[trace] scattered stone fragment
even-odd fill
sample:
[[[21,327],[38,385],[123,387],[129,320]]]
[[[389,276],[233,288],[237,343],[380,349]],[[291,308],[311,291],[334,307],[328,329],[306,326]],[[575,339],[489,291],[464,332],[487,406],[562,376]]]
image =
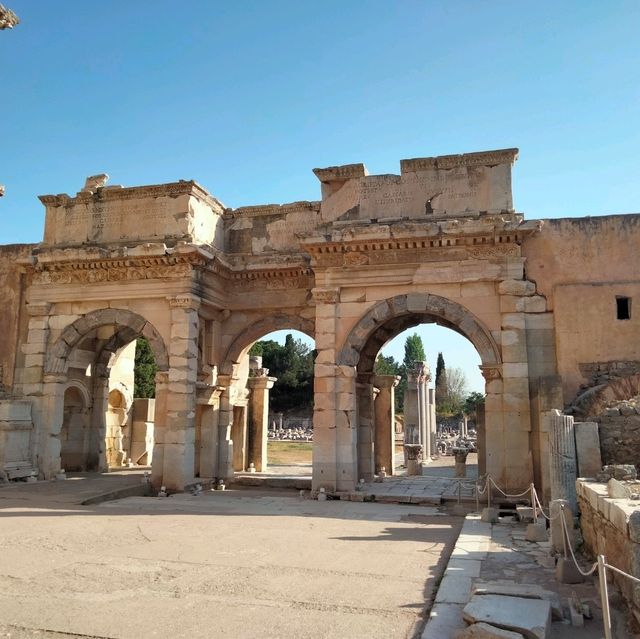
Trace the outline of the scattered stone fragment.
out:
[[[547,590],[536,584],[519,584],[506,581],[491,581],[483,582],[477,581],[472,588],[472,595],[498,595],[531,599],[536,599],[548,601],[551,605],[552,609],[553,618],[560,621],[563,617],[562,608],[560,599],[557,593]]]
[[[572,558],[561,558],[557,560],[556,569],[556,578],[560,583],[569,584],[576,584],[584,582],[584,578],[577,568]]]
[[[551,622],[551,605],[548,601],[496,595],[474,595],[463,611],[463,618],[470,623],[484,622],[504,629],[518,632],[528,639],[547,639]]]
[[[517,632],[502,629],[486,623],[481,622],[468,626],[465,630],[461,631],[456,635],[456,639],[523,639],[523,635]]]
[[[629,490],[625,485],[615,478],[611,478],[607,483],[607,488],[609,497],[615,499],[626,499],[630,498],[631,494]]]

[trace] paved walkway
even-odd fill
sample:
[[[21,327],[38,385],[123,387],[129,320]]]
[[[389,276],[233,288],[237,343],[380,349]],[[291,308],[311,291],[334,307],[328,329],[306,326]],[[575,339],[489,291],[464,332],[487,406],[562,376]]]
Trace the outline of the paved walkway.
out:
[[[557,620],[551,623],[549,639],[600,639],[603,635],[602,615],[596,578],[591,577],[581,584],[568,585],[558,583],[555,577],[555,560],[549,554],[550,542],[529,542],[525,540],[526,524],[504,519],[498,524],[482,523],[478,514],[472,514],[467,517],[438,590],[429,620],[422,634],[422,639],[453,639],[458,631],[466,627],[461,612],[470,599],[472,587],[478,583],[499,582],[509,588],[514,584],[538,586],[543,589],[557,594],[557,600],[568,619],[568,600],[574,594],[584,603],[588,605],[593,614],[593,620],[585,620],[585,627],[573,627],[566,621]],[[618,639],[625,639],[632,636],[627,634],[624,608],[620,610],[613,610],[614,636]],[[591,563],[585,560],[582,565],[587,568]]]
[[[463,519],[449,516],[435,508],[301,499],[297,494],[266,494],[259,491],[208,491],[199,496],[184,494],[163,498],[134,497],[87,506],[79,503],[117,484],[140,477],[99,476],[0,488],[0,637],[57,639],[68,636],[117,639],[148,637],[202,638],[223,637],[242,639],[291,637],[313,639],[340,637],[363,639],[420,636],[426,613]]]

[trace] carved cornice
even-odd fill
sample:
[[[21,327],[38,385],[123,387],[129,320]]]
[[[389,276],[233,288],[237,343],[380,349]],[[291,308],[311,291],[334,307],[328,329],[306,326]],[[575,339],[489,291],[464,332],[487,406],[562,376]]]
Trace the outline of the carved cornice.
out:
[[[40,201],[46,205],[55,207],[62,206],[70,207],[79,204],[85,204],[98,201],[115,201],[135,199],[166,197],[176,197],[180,195],[191,195],[208,204],[217,212],[222,213],[225,209],[224,205],[195,181],[189,180],[157,185],[150,185],[131,187],[126,188],[113,186],[99,187],[95,193],[87,192],[80,192],[74,196],[64,194],[39,196]]]
[[[284,215],[297,212],[304,212],[317,213],[320,209],[320,201],[300,201],[281,205],[277,204],[272,204],[240,207],[236,209],[227,209],[224,215],[234,218],[241,218],[280,215]]]
[[[349,179],[359,178],[367,176],[368,172],[364,164],[360,163],[352,164],[322,168],[314,168],[313,172],[320,182],[324,183],[336,181],[345,181]]]
[[[502,367],[499,363],[494,365],[480,365],[479,367],[484,378],[488,382],[494,380],[498,380],[502,378]]]
[[[455,155],[450,155],[422,158],[400,160],[401,174],[412,172],[439,169],[451,169],[464,166],[468,167],[479,166],[492,166],[500,164],[507,164],[512,165],[517,158],[519,150],[516,148],[506,149]]]

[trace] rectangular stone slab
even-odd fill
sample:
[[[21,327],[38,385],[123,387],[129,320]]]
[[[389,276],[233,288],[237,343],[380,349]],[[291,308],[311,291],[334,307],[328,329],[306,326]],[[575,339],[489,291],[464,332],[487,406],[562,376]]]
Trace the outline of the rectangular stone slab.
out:
[[[574,429],[579,477],[586,477],[595,478],[602,469],[602,462],[600,448],[600,443],[598,425],[596,422],[574,422]]]
[[[494,595],[474,595],[463,610],[463,619],[469,623],[484,622],[502,628],[519,632],[528,639],[548,639],[551,620],[551,605],[548,601],[508,596]]]

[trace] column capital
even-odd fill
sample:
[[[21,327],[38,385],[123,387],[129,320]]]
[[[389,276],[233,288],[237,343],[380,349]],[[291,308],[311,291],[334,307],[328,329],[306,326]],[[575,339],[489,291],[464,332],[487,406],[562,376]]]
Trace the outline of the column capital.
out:
[[[492,364],[490,365],[480,365],[479,367],[483,376],[486,381],[494,380],[502,378],[502,365],[498,364]]]
[[[395,387],[399,384],[401,377],[394,375],[374,375],[374,385],[379,388],[390,388]]]
[[[274,377],[262,376],[256,376],[254,377],[249,377],[247,380],[247,386],[252,390],[256,390],[260,389],[267,390],[272,388],[274,384],[278,379]]]

